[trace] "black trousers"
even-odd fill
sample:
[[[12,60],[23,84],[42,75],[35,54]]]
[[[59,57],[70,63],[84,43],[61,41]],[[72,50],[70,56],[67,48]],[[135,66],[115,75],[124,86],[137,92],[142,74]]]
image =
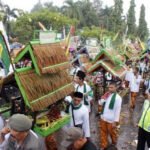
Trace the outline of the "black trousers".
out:
[[[147,143],[149,149],[150,147],[150,132],[148,132],[139,127],[138,136],[138,141],[137,150],[145,150],[145,144]]]

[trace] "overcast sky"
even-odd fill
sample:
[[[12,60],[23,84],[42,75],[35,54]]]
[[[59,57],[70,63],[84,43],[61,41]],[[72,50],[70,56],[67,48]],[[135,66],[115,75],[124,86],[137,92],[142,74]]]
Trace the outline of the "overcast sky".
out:
[[[3,2],[6,4],[7,4],[12,8],[18,8],[28,11],[30,11],[32,8],[39,0],[0,0]],[[150,0],[135,0],[136,6],[136,12],[137,24],[139,19],[140,8],[143,2],[144,6],[145,4],[146,10],[146,21],[147,19],[149,30],[150,28],[150,4],[148,3]],[[53,2],[55,5],[62,6],[62,5],[65,0],[41,0],[42,3],[47,2]],[[130,0],[123,0],[124,2],[124,14],[126,14],[129,8],[130,4]],[[113,4],[113,0],[103,0],[103,5],[105,5],[112,6]]]

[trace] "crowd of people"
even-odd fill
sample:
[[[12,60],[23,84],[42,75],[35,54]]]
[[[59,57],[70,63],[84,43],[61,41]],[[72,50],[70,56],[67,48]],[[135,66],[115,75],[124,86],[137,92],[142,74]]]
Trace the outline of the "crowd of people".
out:
[[[69,114],[71,117],[70,122],[58,131],[56,133],[56,140],[59,139],[57,142],[57,149],[60,150],[117,150],[118,128],[120,119],[120,115],[122,106],[122,97],[118,93],[118,85],[116,81],[109,81],[107,84],[107,90],[99,99],[97,103],[94,99],[94,93],[93,88],[88,82],[86,77],[87,75],[82,68],[74,66],[73,75],[73,81],[75,90],[72,95],[66,96],[64,100],[67,104],[64,113]],[[141,109],[142,113],[138,126],[139,126],[138,139],[137,150],[144,150],[146,141],[149,149],[150,147],[150,65],[148,59],[141,59],[140,61],[127,63],[127,69],[125,77],[123,83],[125,84],[125,88],[129,88],[130,99],[129,104],[129,111],[133,112],[136,106],[136,100],[140,92],[142,92],[144,96],[143,99],[143,109]],[[16,114],[10,117],[10,118],[0,133],[0,150],[42,150],[46,149],[44,139],[39,136],[31,130],[32,128],[32,120],[26,116],[22,114]],[[92,111],[92,107],[98,107],[102,109],[100,109],[99,118],[99,148],[92,143],[90,128],[91,124],[90,119]]]

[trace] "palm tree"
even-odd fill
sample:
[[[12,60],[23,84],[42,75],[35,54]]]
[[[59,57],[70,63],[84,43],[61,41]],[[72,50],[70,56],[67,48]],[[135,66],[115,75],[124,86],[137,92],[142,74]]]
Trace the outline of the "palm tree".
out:
[[[75,18],[79,20],[80,18],[80,14],[81,16],[80,11],[80,10],[76,2],[75,4],[73,0],[67,0],[64,2],[64,6],[62,8],[62,12],[67,16],[71,18]]]
[[[60,12],[60,11],[59,7],[53,5],[53,2],[48,2],[44,3],[45,8],[46,8],[52,12]]]

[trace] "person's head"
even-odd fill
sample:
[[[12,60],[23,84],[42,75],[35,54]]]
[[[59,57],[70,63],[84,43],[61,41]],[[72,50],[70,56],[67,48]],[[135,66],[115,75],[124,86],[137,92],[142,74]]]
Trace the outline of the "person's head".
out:
[[[85,74],[83,71],[79,70],[76,75],[75,78],[75,82],[78,84],[82,84],[84,81],[86,75]]]
[[[27,135],[32,126],[32,122],[31,119],[30,119],[26,116],[22,114],[16,114],[12,116],[11,117],[9,120],[8,124],[10,128],[10,134],[12,138],[18,141],[23,140]]]
[[[108,87],[109,92],[112,93],[116,92],[117,90],[117,86],[116,82],[111,82]]]
[[[75,149],[80,149],[83,145],[85,139],[84,136],[82,129],[76,127],[73,127],[69,128],[66,132],[65,140],[62,142],[62,145],[67,148],[71,145],[73,145]]]
[[[74,92],[73,97],[73,102],[74,106],[77,106],[81,104],[83,98],[83,94],[80,92]]]
[[[134,75],[137,75],[139,71],[139,68],[137,67],[136,66],[133,70]]]

